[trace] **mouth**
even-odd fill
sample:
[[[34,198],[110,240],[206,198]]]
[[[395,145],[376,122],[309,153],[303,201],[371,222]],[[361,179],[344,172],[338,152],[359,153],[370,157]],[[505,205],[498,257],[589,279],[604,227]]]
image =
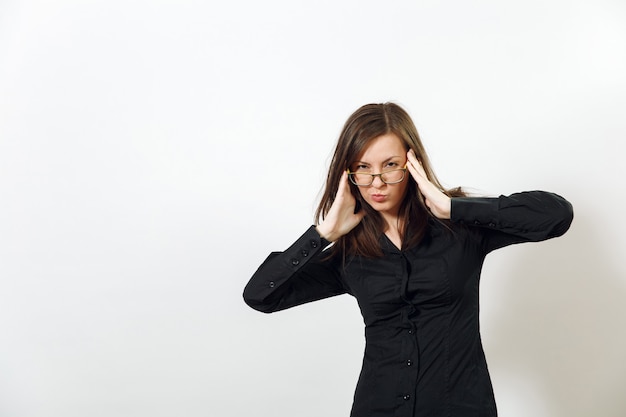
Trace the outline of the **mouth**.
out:
[[[370,196],[373,201],[378,202],[383,202],[386,198],[386,196],[382,194],[373,194]]]

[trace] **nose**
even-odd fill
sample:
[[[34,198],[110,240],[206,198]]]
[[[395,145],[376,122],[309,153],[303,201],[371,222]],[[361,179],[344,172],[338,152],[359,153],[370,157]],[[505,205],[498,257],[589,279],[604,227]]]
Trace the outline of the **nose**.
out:
[[[382,181],[382,179],[380,175],[378,175],[374,177],[371,185],[376,188],[380,188],[386,184]]]

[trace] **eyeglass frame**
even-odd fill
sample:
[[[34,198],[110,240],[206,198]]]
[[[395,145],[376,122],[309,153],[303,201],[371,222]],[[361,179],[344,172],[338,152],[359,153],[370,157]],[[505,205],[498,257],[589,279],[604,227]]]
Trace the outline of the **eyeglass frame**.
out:
[[[371,186],[373,184],[374,178],[378,176],[383,183],[390,185],[401,183],[406,178],[407,164],[402,168],[394,169],[386,171],[376,174],[372,174],[360,172],[352,172],[349,168],[346,170],[349,178],[350,182],[356,186],[361,187]],[[392,182],[388,182],[383,179],[382,176],[383,175],[394,171],[403,171],[403,175],[401,179],[397,181]],[[371,182],[367,184],[357,184],[352,176],[357,174],[366,175],[371,175]]]

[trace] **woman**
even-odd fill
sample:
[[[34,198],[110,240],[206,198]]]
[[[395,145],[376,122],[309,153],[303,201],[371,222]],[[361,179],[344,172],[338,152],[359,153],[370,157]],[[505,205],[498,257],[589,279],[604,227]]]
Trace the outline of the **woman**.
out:
[[[347,293],[356,297],[365,323],[366,346],[362,369],[355,393],[351,416],[438,417],[497,416],[495,401],[479,334],[479,277],[484,258],[491,251],[514,243],[540,241],[565,234],[571,224],[573,213],[571,204],[558,195],[539,191],[525,192],[497,198],[468,198],[460,189],[444,190],[436,178],[415,127],[407,113],[396,104],[365,104],[348,119],[340,135],[328,175],[325,190],[316,214],[318,226],[312,226],[286,251],[272,253],[254,274],[244,291],[244,300],[252,308],[269,313],[327,297]]]

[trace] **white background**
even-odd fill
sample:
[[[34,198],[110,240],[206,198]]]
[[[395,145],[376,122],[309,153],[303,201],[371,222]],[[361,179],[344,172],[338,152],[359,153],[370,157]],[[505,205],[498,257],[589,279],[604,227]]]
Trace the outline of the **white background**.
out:
[[[345,119],[361,104],[391,100],[403,105],[415,120],[440,179],[448,186],[462,185],[491,195],[543,188],[564,195],[576,208],[572,229],[562,238],[539,244],[509,247],[488,257],[482,281],[482,332],[501,416],[623,417],[626,413],[625,246],[624,140],[626,133],[626,6],[621,0],[439,1],[244,1],[222,2],[179,0],[1,0],[0,5],[0,417],[253,416],[347,416],[362,357],[364,333],[357,305],[349,295],[263,316],[245,306],[240,295],[247,280],[270,251],[284,249],[310,225],[335,141]]]

